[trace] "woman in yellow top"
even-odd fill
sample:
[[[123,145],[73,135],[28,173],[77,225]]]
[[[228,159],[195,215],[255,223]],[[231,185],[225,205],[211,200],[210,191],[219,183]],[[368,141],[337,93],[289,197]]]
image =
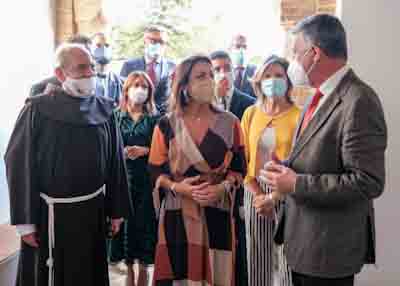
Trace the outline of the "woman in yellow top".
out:
[[[292,85],[287,75],[288,62],[284,59],[276,56],[270,56],[258,70],[253,79],[253,87],[257,97],[257,103],[246,110],[243,116],[241,124],[244,133],[246,158],[248,163],[248,171],[245,180],[245,197],[244,197],[248,268],[248,284],[254,286],[291,285],[290,273],[285,262],[282,249],[273,242],[274,215],[275,211],[263,206],[263,201],[268,192],[267,188],[258,178],[259,171],[268,160],[283,160],[288,156],[291,149],[292,141],[300,114],[300,109],[294,105],[290,97]]]

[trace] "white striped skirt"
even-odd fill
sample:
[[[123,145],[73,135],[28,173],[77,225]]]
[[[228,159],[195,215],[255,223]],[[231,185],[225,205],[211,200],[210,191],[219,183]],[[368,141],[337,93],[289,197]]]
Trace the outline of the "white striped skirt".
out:
[[[254,207],[252,207],[253,195],[251,192],[245,189],[244,200],[246,239],[248,274],[248,286],[292,286],[291,277],[291,272],[286,262],[283,251],[283,245],[279,246],[273,240],[273,236],[276,216],[276,212],[279,211],[279,205],[275,210],[275,214],[271,219],[257,214]]]

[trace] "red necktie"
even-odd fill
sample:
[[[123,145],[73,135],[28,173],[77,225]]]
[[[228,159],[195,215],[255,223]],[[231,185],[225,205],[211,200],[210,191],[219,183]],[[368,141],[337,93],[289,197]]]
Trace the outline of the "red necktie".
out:
[[[242,77],[242,73],[244,69],[243,67],[237,67],[235,70],[235,75],[234,86],[239,89],[241,88],[243,76]]]
[[[319,89],[318,88],[314,96],[313,97],[311,102],[304,116],[301,128],[301,133],[303,132],[308,125],[312,118],[313,114],[315,111],[317,107],[319,102],[323,95]]]
[[[156,86],[157,76],[156,78],[155,67],[156,62],[153,61],[151,62],[147,65],[147,71],[146,71],[152,81],[153,85]]]

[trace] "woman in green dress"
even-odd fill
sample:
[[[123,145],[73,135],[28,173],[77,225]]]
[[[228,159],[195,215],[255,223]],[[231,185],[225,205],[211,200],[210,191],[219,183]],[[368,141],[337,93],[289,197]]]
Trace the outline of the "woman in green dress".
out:
[[[126,229],[126,263],[128,267],[127,285],[131,286],[135,285],[140,286],[147,285],[148,277],[147,272],[148,266],[154,264],[154,256],[157,239],[157,225],[152,197],[152,191],[147,166],[149,149],[152,139],[153,130],[157,121],[158,117],[155,113],[154,96],[154,86],[146,73],[139,71],[135,71],[130,74],[126,80],[123,89],[123,96],[120,104],[120,108],[116,111],[120,130],[123,140],[127,168],[129,187],[133,209],[133,216],[128,218]],[[136,261],[139,265],[139,271],[137,284],[135,284],[133,265]]]

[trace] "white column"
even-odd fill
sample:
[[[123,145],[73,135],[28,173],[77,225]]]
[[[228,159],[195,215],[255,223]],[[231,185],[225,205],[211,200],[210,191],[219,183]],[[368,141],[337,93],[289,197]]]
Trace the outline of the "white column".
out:
[[[400,286],[400,207],[400,171],[400,90],[399,86],[400,78],[399,68],[400,40],[398,29],[400,25],[400,1],[386,0],[338,0],[338,15],[342,20],[347,32],[350,54],[350,62],[357,74],[377,91],[383,104],[387,122],[389,135],[389,146],[386,154],[387,182],[385,191],[381,198],[375,201],[377,234],[377,267],[366,267],[357,278],[356,285],[374,286],[378,285],[393,286]]]
[[[32,84],[52,74],[52,64],[54,44],[54,36],[51,23],[50,0],[43,0],[41,1],[8,1],[0,3],[0,33],[2,41],[0,47],[1,60],[0,73],[0,93],[1,97],[0,110],[0,223],[8,222],[9,218],[8,195],[7,187],[5,178],[4,163],[3,159],[6,145],[16,119]]]

